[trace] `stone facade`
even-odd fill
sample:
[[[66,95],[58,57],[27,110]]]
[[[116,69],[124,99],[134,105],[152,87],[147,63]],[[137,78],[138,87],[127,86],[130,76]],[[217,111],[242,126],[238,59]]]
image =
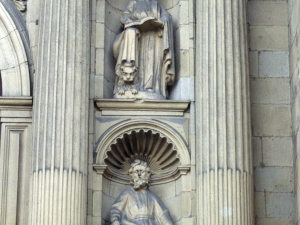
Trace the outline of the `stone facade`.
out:
[[[298,224],[300,212],[299,154],[300,94],[299,64],[300,0],[251,0],[245,1],[221,0],[157,0],[173,17],[175,64],[176,77],[174,85],[169,88],[170,98],[162,101],[130,100],[117,101],[113,99],[115,61],[112,50],[114,38],[120,27],[119,19],[128,0],[50,1],[35,0],[23,1],[0,0],[0,57],[1,89],[0,106],[1,132],[0,169],[0,224],[6,225],[19,224],[79,224],[98,225],[109,224],[110,207],[118,196],[130,186],[123,164],[126,159],[121,157],[127,146],[147,146],[152,138],[161,144],[160,151],[152,152],[154,166],[161,158],[165,163],[163,169],[158,166],[149,189],[166,204],[175,225],[226,224],[289,225]],[[140,153],[137,147],[131,153],[133,158]]]

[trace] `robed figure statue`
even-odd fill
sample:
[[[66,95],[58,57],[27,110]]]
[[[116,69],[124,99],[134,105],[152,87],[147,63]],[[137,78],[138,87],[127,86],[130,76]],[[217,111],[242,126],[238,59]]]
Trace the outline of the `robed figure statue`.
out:
[[[114,225],[173,225],[173,222],[171,218],[168,210],[160,198],[149,190],[150,182],[151,170],[149,166],[146,162],[139,160],[135,160],[131,165],[131,169],[129,170],[129,174],[131,177],[131,183],[133,187],[127,189],[123,191],[113,204],[111,208],[110,215],[111,224]]]
[[[122,32],[117,35],[113,44],[113,50],[114,56],[117,61],[115,69],[116,79],[114,91],[114,98],[134,98],[157,99],[164,99],[168,98],[168,93],[167,86],[173,84],[175,75],[174,56],[173,35],[172,18],[170,14],[158,4],[157,0],[129,0],[123,12],[120,20],[123,25]]]

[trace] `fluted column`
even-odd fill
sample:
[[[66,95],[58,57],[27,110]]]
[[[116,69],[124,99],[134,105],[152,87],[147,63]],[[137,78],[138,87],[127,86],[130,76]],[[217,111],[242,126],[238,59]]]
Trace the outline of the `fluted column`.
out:
[[[88,106],[88,97],[89,33],[89,0],[46,0],[41,2],[41,13],[39,25],[38,53],[34,85],[33,128],[33,166],[31,194],[31,207],[30,224],[39,225],[78,225],[86,224],[87,164]]]
[[[210,225],[218,224],[223,225],[248,225],[253,224],[252,196],[253,190],[250,126],[248,66],[247,51],[247,34],[245,14],[245,0],[202,0],[196,2],[197,27],[196,80],[198,88],[196,94],[197,125],[198,175],[198,215],[197,224]]]

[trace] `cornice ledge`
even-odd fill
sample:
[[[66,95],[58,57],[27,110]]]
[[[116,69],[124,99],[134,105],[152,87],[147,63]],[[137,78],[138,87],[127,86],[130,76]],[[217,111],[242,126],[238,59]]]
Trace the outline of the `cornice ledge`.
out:
[[[97,174],[103,175],[103,174],[107,167],[107,165],[103,165],[93,164],[93,167]]]
[[[32,106],[33,99],[31,98],[33,97],[0,97],[0,107],[3,106]]]
[[[174,112],[178,112],[182,113],[186,111],[189,107],[190,101],[164,100],[152,100],[130,99],[101,99],[97,98],[93,100],[100,111],[108,111],[112,110],[125,111],[155,111]]]

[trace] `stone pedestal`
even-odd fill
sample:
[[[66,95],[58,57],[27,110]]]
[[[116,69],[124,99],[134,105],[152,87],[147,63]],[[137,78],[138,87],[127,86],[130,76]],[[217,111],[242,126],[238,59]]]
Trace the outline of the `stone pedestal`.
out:
[[[31,213],[30,224],[55,224],[59,225],[72,224],[86,224],[86,214],[87,202],[86,197],[87,187],[87,152],[88,120],[88,98],[89,32],[89,1],[82,0],[74,1],[65,0],[65,1],[50,0],[41,2],[41,17],[39,33],[38,54],[34,84],[33,129],[33,165],[31,197]]]
[[[245,16],[245,1],[222,0],[205,0],[196,2],[197,20],[197,35],[196,72],[197,85],[196,104],[197,120],[198,171],[198,215],[197,224],[239,224],[248,225],[253,224],[252,199],[252,167],[249,110],[249,91],[248,76],[246,23]]]

